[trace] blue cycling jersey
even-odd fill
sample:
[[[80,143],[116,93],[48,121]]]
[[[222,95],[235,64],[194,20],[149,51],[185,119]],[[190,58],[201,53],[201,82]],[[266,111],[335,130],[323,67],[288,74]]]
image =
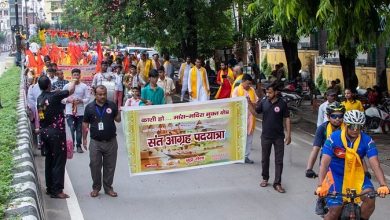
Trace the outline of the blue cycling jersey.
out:
[[[341,130],[337,130],[332,133],[329,139],[326,140],[324,145],[322,149],[322,153],[331,157],[331,161],[329,167],[331,170],[333,177],[335,183],[330,187],[329,191],[332,192],[333,191],[340,192],[342,191],[342,187],[344,175],[345,153],[345,149],[342,143],[341,136]],[[372,138],[363,132],[361,132],[361,140],[357,150],[358,155],[359,155],[362,161],[365,156],[369,158],[376,156],[378,156],[378,151],[374,141],[373,142]],[[341,197],[334,199],[327,199],[328,206],[337,205],[341,205],[342,203]],[[370,180],[366,176],[363,185],[362,190],[369,188],[374,188]],[[347,143],[348,147],[352,148],[353,144],[347,137]]]

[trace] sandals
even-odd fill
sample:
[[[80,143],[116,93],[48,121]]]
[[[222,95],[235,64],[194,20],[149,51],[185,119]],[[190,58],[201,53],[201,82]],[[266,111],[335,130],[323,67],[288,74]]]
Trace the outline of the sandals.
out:
[[[284,188],[279,184],[275,184],[273,187],[277,192],[281,193],[285,193],[286,192]]]
[[[50,197],[52,198],[61,199],[65,199],[70,198],[70,196],[62,192],[58,194],[51,194]]]
[[[112,190],[108,191],[107,191],[104,193],[112,197],[116,197],[119,195],[117,193]]]
[[[261,187],[267,187],[268,185],[268,180],[262,180],[262,182],[260,184]]]
[[[97,190],[93,190],[90,194],[91,198],[92,196],[93,198],[98,196],[99,195],[99,191]]]

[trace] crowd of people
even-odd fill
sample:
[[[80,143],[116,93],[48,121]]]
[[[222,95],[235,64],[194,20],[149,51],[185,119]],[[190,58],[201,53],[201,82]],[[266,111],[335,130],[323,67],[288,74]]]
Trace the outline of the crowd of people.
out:
[[[275,153],[275,175],[273,187],[279,193],[286,193],[282,185],[283,160],[285,145],[291,144],[291,126],[287,104],[280,96],[280,88],[278,83],[284,76],[280,65],[273,75],[276,80],[265,88],[265,97],[259,96],[258,91],[254,89],[252,76],[244,73],[238,61],[230,60],[226,63],[221,63],[216,75],[218,90],[213,98],[211,97],[208,73],[210,62],[205,66],[202,59],[196,58],[194,64],[192,57],[187,57],[180,67],[177,80],[174,79],[173,65],[169,60],[169,56],[164,56],[164,61],[160,61],[158,53],[149,59],[147,53],[142,53],[139,60],[126,52],[122,58],[114,60],[108,53],[101,62],[101,71],[95,74],[90,86],[80,81],[82,71],[76,68],[71,71],[71,82],[64,79],[63,73],[49,58],[45,58],[45,67],[38,78],[32,69],[26,69],[28,89],[28,104],[36,133],[40,136],[42,144],[42,154],[46,156],[46,181],[47,193],[54,198],[69,198],[64,192],[64,172],[66,161],[66,142],[65,121],[69,128],[74,150],[81,153],[89,149],[91,175],[93,184],[90,196],[97,197],[103,185],[104,192],[113,197],[119,196],[112,187],[116,164],[118,145],[116,138],[116,122],[121,122],[120,110],[124,107],[171,104],[187,100],[191,102],[202,102],[212,99],[221,99],[235,97],[246,97],[248,104],[248,122],[245,155],[245,163],[253,164],[250,155],[253,142],[257,114],[262,114],[261,152],[262,178],[259,185],[267,188],[270,177],[269,171],[271,150],[273,145]],[[334,182],[332,187],[338,192],[344,192],[348,186],[357,188],[358,192],[373,191],[374,187],[369,179],[369,172],[364,157],[368,157],[368,162],[381,186],[376,191],[382,196],[390,193],[378,160],[378,152],[372,139],[361,130],[365,120],[364,110],[360,101],[355,99],[351,89],[345,89],[345,102],[338,102],[337,82],[326,93],[326,101],[319,108],[317,129],[312,151],[307,164],[306,176],[310,178],[319,176],[319,182],[316,192],[321,198],[317,204],[322,204],[330,189],[322,185],[329,169],[332,170]],[[341,212],[342,197],[325,199],[329,210],[324,219],[337,219]],[[365,197],[362,207],[362,217],[368,219],[373,212],[374,200]],[[321,161],[319,175],[312,170],[319,153]],[[112,100],[108,97],[112,92]],[[91,100],[92,94],[96,99]],[[88,146],[88,133],[90,137]]]

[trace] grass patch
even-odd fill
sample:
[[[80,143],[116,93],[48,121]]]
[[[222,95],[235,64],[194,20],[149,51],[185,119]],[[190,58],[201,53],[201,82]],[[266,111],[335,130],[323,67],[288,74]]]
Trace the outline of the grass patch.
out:
[[[0,96],[2,107],[0,110],[0,219],[3,218],[5,209],[8,203],[10,197],[11,189],[10,185],[13,177],[12,172],[13,166],[14,168],[12,151],[16,146],[16,131],[17,117],[16,108],[19,95],[20,75],[20,68],[16,67],[12,67],[5,72],[0,78]]]

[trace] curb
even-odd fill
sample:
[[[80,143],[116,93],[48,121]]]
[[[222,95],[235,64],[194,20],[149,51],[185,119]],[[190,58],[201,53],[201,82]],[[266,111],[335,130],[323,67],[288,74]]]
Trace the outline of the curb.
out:
[[[17,107],[18,122],[17,125],[17,145],[13,153],[15,166],[13,172],[13,179],[11,187],[14,190],[11,194],[11,199],[5,212],[5,219],[9,219],[38,220],[44,220],[45,216],[43,206],[43,202],[42,193],[40,187],[40,182],[36,171],[36,167],[33,152],[32,136],[30,124],[27,114],[26,92],[23,70],[21,76],[19,99]]]

